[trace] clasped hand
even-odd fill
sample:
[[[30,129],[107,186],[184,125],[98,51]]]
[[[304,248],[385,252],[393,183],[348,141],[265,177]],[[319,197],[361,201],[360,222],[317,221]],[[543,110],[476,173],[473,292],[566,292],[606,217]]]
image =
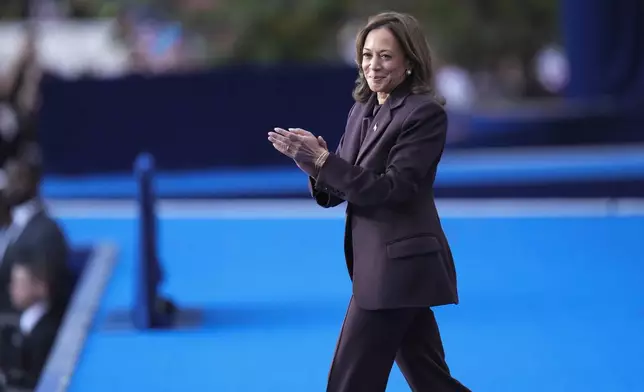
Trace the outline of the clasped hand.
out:
[[[288,131],[281,128],[274,128],[274,132],[268,132],[268,139],[276,150],[293,159],[301,170],[312,176],[315,176],[315,163],[318,158],[328,150],[327,144],[321,136],[317,137],[310,132],[299,128],[289,128]]]

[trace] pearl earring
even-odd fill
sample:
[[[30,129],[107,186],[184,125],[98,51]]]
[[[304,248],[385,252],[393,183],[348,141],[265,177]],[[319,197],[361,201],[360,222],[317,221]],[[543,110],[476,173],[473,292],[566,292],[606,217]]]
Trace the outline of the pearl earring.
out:
[[[411,75],[412,71],[408,69],[407,71],[406,69],[406,73],[408,76]]]

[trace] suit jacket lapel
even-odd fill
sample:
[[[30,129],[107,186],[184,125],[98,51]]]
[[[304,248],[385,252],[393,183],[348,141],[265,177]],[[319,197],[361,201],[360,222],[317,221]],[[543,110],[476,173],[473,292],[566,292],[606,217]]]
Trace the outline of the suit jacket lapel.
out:
[[[393,117],[393,111],[403,104],[405,98],[409,95],[410,91],[409,86],[407,82],[404,82],[393,91],[385,102],[380,110],[375,117],[370,130],[363,143],[358,153],[355,163],[357,165],[361,162],[381,137],[391,122]],[[377,94],[372,94],[372,100],[374,100]]]
[[[374,96],[369,101],[357,109],[355,115],[352,115],[351,122],[347,130],[341,153],[341,156],[350,163],[355,164],[360,149],[362,129],[368,126],[368,119],[365,118],[367,115],[373,108],[376,101]]]
[[[359,164],[364,157],[373,147],[380,138],[380,137],[391,121],[392,117],[391,114],[391,110],[389,106],[389,102],[387,101],[377,114],[372,122],[371,128],[367,130],[367,134],[363,142],[356,159],[356,164]]]

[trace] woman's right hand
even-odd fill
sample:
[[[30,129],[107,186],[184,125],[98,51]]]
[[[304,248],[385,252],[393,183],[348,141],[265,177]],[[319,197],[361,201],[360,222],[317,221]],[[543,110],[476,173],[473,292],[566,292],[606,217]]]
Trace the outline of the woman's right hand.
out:
[[[328,146],[326,142],[323,138],[322,136],[318,136],[317,138],[320,145],[322,147],[328,151]]]

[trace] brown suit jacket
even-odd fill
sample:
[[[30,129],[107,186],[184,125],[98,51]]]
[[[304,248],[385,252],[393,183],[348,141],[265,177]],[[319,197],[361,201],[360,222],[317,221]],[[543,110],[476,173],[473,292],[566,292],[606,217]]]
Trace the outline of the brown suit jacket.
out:
[[[335,154],[330,154],[315,180],[310,178],[310,189],[318,204],[327,208],[348,201],[345,237],[345,254],[356,303],[364,309],[380,309],[433,306],[458,303],[455,267],[449,245],[442,228],[434,201],[433,185],[446,140],[447,118],[444,108],[429,95],[411,93],[405,84],[391,93],[371,123],[365,119],[377,103],[375,93],[366,104],[356,103],[350,111],[345,131]],[[369,125],[368,134],[361,144],[360,135],[362,128]]]

